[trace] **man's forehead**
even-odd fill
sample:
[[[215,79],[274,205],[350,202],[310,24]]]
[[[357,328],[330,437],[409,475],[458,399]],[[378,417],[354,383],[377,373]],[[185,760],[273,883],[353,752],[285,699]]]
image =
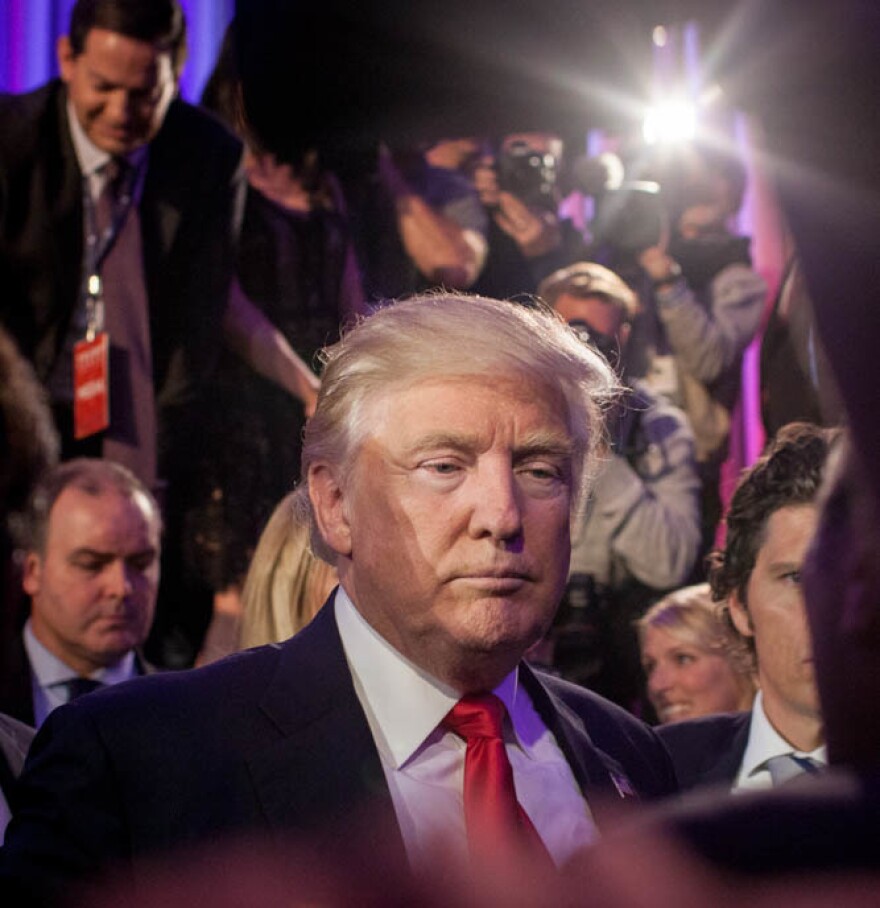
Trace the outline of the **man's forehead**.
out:
[[[567,424],[568,408],[562,388],[557,384],[514,372],[487,371],[483,373],[463,374],[431,374],[392,384],[371,398],[367,406],[367,414],[387,418],[394,426],[396,410],[405,407],[425,431],[441,433],[465,426],[472,422],[476,411],[466,404],[487,393],[496,392],[510,398],[512,406],[491,414],[499,418],[514,416],[518,412],[539,410],[547,425]],[[409,426],[398,420],[396,430],[404,430]]]
[[[811,535],[818,515],[816,502],[800,502],[785,505],[773,511],[765,522],[758,549],[758,557],[771,558],[777,561],[783,560],[790,555],[793,560],[801,557],[804,530],[808,530]]]
[[[158,518],[146,496],[138,490],[133,490],[129,493],[110,485],[99,484],[88,488],[73,484],[64,488],[55,500],[49,514],[46,538],[65,536],[74,527],[80,532],[100,531],[123,524],[144,523],[151,534],[158,531]],[[76,543],[77,539],[70,539],[71,544]]]
[[[96,27],[91,29],[86,36],[80,60],[88,67],[90,73],[97,76],[107,76],[124,74],[129,78],[139,78],[145,81],[155,81],[159,74],[171,69],[172,65],[172,52],[170,47],[165,44],[154,43],[122,34],[122,33]]]

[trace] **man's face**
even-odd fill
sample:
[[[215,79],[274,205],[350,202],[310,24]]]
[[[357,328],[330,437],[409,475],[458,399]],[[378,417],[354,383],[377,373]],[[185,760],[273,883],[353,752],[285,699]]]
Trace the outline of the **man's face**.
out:
[[[740,633],[754,637],[760,685],[768,718],[779,729],[777,718],[797,716],[815,718],[819,713],[810,636],[808,630],[801,581],[801,569],[817,523],[817,508],[811,504],[784,506],[773,513],[767,523],[764,542],[759,550],[754,568],[747,584],[746,603],[742,603],[735,594],[730,601],[731,615]]]
[[[125,155],[152,140],[159,130],[175,90],[175,82],[170,51],[105,29],[95,28],[88,32],[82,54],[75,55],[66,36],[59,40],[58,53],[61,76],[67,86],[70,99],[79,122],[88,137],[98,148],[113,155]]]
[[[461,690],[493,688],[517,663],[525,650],[545,633],[565,585],[570,555],[569,514],[572,497],[571,442],[561,397],[516,377],[488,376],[432,379],[389,393],[372,405],[366,417],[372,432],[360,448],[350,483],[334,499],[320,490],[332,486],[326,470],[312,471],[312,495],[323,534],[338,553],[341,583],[369,623],[404,656],[439,679]]]
[[[580,322],[586,324],[590,338],[590,343],[603,354],[614,368],[620,368],[621,352],[625,349],[630,333],[630,325],[624,321],[624,313],[620,307],[605,297],[599,295],[581,296],[571,293],[561,293],[552,306],[569,324]]]
[[[602,296],[580,296],[569,293],[561,293],[556,300],[553,307],[568,323],[580,321],[585,322],[591,329],[617,341],[622,346],[628,337],[628,325],[624,323],[624,315],[619,306]]]
[[[80,674],[88,674],[115,661],[145,640],[153,620],[159,577],[159,523],[144,496],[127,497],[110,487],[96,496],[70,486],[60,493],[49,515],[44,554],[28,553],[23,586],[32,599],[31,617],[34,634],[43,645]]]

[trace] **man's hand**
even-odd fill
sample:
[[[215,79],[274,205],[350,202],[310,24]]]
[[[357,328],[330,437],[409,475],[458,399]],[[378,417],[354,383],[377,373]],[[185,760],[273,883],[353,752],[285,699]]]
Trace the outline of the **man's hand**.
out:
[[[528,258],[543,255],[557,249],[562,241],[562,234],[557,217],[553,212],[532,209],[516,196],[499,188],[495,170],[490,159],[484,158],[474,172],[474,184],[482,203],[491,210],[494,220],[501,229],[514,239],[524,256]]]

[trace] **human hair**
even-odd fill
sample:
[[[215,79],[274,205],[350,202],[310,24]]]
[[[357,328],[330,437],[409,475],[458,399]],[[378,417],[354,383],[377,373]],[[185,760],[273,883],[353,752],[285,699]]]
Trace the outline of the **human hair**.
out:
[[[203,89],[200,104],[218,117],[233,131],[241,137],[248,132],[240,86],[240,77],[238,67],[236,41],[235,18],[227,26],[218,56]]]
[[[184,15],[177,0],[77,0],[71,12],[69,38],[74,56],[84,52],[88,32],[97,28],[113,32],[154,45],[170,52],[175,73],[180,74],[186,55],[186,28]]]
[[[668,594],[648,609],[646,613],[635,622],[641,647],[644,646],[647,633],[650,628],[663,631],[684,643],[693,645],[704,651],[723,656],[735,674],[754,690],[754,678],[755,666],[753,652],[742,636],[726,621],[719,604],[713,601],[710,585],[705,582],[676,590]]]
[[[327,563],[315,557],[309,546],[309,516],[303,505],[305,499],[291,492],[279,502],[261,534],[246,576],[242,592],[242,618],[239,644],[244,648],[285,640],[308,624],[320,608],[336,579],[335,570]]]
[[[631,322],[639,312],[639,304],[637,295],[619,275],[603,265],[593,262],[579,262],[557,270],[542,280],[537,290],[537,295],[550,306],[554,306],[559,297],[566,294],[582,298],[597,296],[607,300],[621,311],[625,322]]]
[[[65,489],[74,488],[91,496],[98,497],[111,490],[129,499],[141,496],[147,503],[158,530],[162,529],[161,511],[155,498],[143,483],[127,468],[113,461],[95,458],[77,458],[62,463],[45,474],[33,491],[25,519],[22,525],[19,542],[23,550],[44,553],[48,526],[54,504]]]
[[[759,459],[742,473],[729,507],[726,518],[726,543],[724,549],[713,552],[709,558],[709,577],[715,601],[727,600],[735,591],[743,603],[747,603],[747,585],[755,565],[759,551],[765,540],[767,524],[773,513],[784,507],[813,503],[820,487],[824,468],[831,449],[840,434],[840,430],[823,428],[807,423],[795,422],[782,427]]]
[[[602,409],[617,393],[617,380],[604,360],[580,340],[558,315],[542,303],[530,308],[513,302],[463,294],[436,292],[386,304],[343,334],[342,339],[322,352],[324,367],[316,410],[306,426],[302,454],[302,495],[306,495],[309,468],[320,461],[336,469],[339,483],[348,482],[359,446],[369,436],[368,405],[385,394],[433,377],[475,377],[500,374],[560,391],[564,401],[573,450],[573,509],[577,509],[594,463],[597,446],[604,433]],[[316,554],[333,561],[333,555],[314,531],[312,544]]]
[[[3,520],[14,522],[26,507],[32,489],[41,476],[58,461],[59,443],[45,391],[39,382],[30,364],[20,353],[15,343],[6,331],[0,328],[0,514]]]

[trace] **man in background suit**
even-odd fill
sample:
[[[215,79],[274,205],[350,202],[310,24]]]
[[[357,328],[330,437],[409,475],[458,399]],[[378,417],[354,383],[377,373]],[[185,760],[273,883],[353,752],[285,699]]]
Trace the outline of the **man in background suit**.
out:
[[[156,500],[130,471],[111,461],[79,458],[55,467],[37,484],[27,516],[23,586],[31,601],[30,618],[0,662],[0,711],[38,728],[53,709],[98,687],[113,684],[144,674],[147,668],[138,650],[145,640],[153,620],[159,579],[161,520]]]
[[[64,457],[109,456],[131,468],[163,501],[168,532],[163,599],[179,613],[167,619],[168,631],[208,619],[211,593],[185,581],[181,553],[184,516],[197,485],[185,453],[198,441],[199,403],[221,344],[220,330],[229,292],[241,178],[239,142],[211,117],[176,98],[177,76],[185,58],[185,25],[177,0],[81,0],[72,7],[70,33],[58,40],[60,78],[27,94],[0,98],[0,282],[3,287],[0,319],[49,391]],[[90,306],[98,312],[90,327],[109,336],[109,427],[74,426],[74,345],[89,335]],[[114,217],[128,210],[103,263],[96,267],[90,256],[104,234],[98,229],[102,200],[115,185],[107,170],[118,167],[128,173],[113,205]],[[87,277],[97,274],[90,297]]]
[[[552,314],[498,301],[444,294],[415,298],[380,309],[329,349],[317,409],[306,430],[300,500],[313,516],[313,544],[339,571],[340,587],[309,626],[289,641],[239,654],[194,672],[161,674],[91,695],[54,713],[41,730],[24,775],[0,870],[4,884],[25,899],[116,862],[130,868],[135,858],[244,833],[306,834],[322,854],[344,858],[348,832],[368,813],[371,832],[413,867],[480,846],[471,802],[488,793],[470,774],[464,730],[452,730],[463,709],[495,715],[492,745],[500,774],[511,780],[507,833],[522,834],[557,863],[594,838],[604,801],[668,795],[676,786],[668,757],[650,728],[594,694],[526,668],[522,654],[547,630],[565,584],[570,550],[570,525],[601,438],[600,404],[615,385],[607,364]]]
[[[107,456],[129,467],[162,502],[166,525],[165,569],[153,644],[154,658],[168,665],[191,664],[210,615],[212,592],[198,577],[193,512],[211,492],[188,452],[206,443],[203,414],[211,375],[224,340],[255,369],[312,408],[317,381],[283,337],[241,293],[232,273],[244,188],[240,142],[211,116],[176,97],[178,77],[185,58],[185,23],[178,0],[80,0],[72,8],[69,34],[57,42],[61,78],[25,95],[0,97],[0,319],[48,389],[62,444],[62,456]],[[108,402],[107,421],[88,419],[74,398],[93,399],[98,380],[76,380],[77,365],[92,370],[82,342],[104,344],[109,348],[109,377],[102,382]]]
[[[708,717],[662,726],[659,732],[671,754],[682,790],[716,783],[737,791],[769,788],[786,780],[797,771],[814,771],[826,763],[823,728],[814,676],[811,644],[806,621],[800,575],[817,519],[816,497],[834,433],[806,424],[793,423],[781,429],[762,457],[742,475],[729,507],[725,550],[714,553],[710,576],[714,599],[723,601],[736,630],[753,643],[760,689],[751,712]]]

